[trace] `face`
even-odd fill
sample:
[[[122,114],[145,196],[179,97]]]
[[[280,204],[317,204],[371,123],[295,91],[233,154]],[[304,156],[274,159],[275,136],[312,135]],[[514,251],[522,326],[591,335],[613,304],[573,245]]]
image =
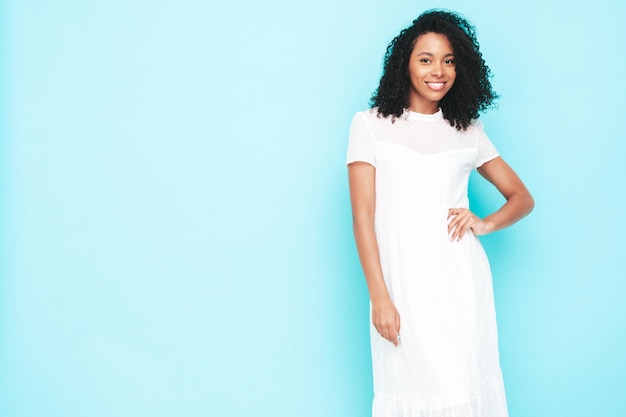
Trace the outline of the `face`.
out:
[[[456,72],[454,52],[451,44],[446,36],[438,33],[425,33],[417,38],[408,65],[408,69],[411,86],[409,93],[409,110],[421,113],[432,114],[439,110],[439,101],[449,92],[453,85],[456,77]]]

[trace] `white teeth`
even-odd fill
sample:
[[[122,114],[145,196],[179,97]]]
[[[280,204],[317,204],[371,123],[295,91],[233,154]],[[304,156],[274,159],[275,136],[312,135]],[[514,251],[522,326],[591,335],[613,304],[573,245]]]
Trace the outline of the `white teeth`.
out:
[[[431,89],[438,90],[442,89],[444,87],[444,83],[440,82],[427,82],[427,84]]]

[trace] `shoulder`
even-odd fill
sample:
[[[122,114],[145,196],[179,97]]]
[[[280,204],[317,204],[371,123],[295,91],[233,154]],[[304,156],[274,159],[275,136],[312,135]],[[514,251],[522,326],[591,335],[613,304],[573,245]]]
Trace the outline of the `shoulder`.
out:
[[[372,108],[364,110],[358,111],[354,114],[353,120],[361,119],[359,120],[367,120],[369,121],[378,118],[378,115],[377,108]]]
[[[482,121],[474,118],[470,124],[465,131],[459,131],[463,136],[469,139],[478,140],[487,136],[484,129],[484,125]]]
[[[478,119],[473,119],[469,126],[468,127],[468,131],[475,132],[473,133],[483,132],[484,130],[484,125],[482,121]]]
[[[352,124],[362,124],[374,129],[387,126],[388,127],[393,126],[398,119],[393,120],[392,116],[384,116],[378,112],[378,108],[375,107],[364,110],[356,112],[353,118]]]

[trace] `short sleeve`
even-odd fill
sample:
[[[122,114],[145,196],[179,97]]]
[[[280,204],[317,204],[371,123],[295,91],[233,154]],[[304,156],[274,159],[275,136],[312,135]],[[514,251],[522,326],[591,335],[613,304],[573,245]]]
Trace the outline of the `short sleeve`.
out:
[[[484,131],[484,125],[479,121],[475,121],[474,124],[476,131],[476,144],[478,151],[475,168],[478,168],[487,162],[499,156],[499,154],[497,150]]]
[[[367,120],[362,112],[360,112],[354,115],[350,129],[349,139],[346,164],[359,161],[368,163],[375,167],[376,166],[375,155],[374,136]]]

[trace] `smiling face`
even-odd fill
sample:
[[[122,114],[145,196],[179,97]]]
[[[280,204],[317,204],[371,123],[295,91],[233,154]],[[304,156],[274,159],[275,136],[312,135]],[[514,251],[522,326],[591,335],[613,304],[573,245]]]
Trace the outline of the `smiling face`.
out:
[[[456,70],[453,47],[445,35],[430,32],[419,36],[416,41],[409,60],[408,69],[411,86],[409,93],[409,110],[420,113],[433,114],[439,110],[439,101],[449,92],[453,85],[456,77]]]

